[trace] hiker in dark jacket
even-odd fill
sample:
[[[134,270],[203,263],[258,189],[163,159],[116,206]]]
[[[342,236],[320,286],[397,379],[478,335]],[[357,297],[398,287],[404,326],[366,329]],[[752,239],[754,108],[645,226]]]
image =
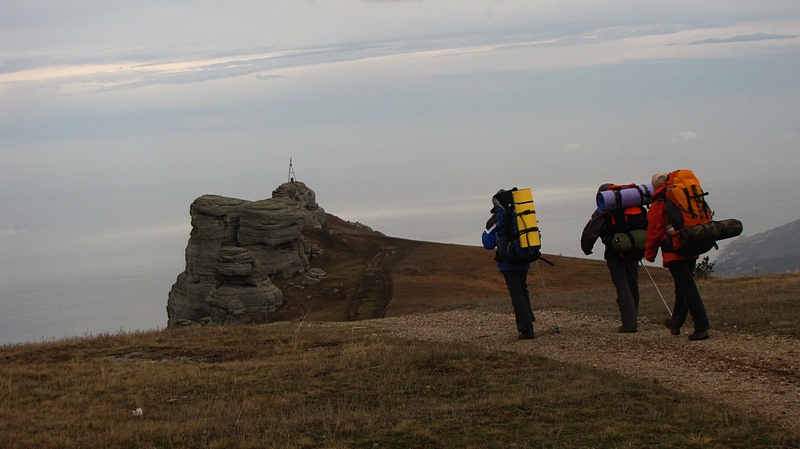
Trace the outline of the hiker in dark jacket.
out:
[[[512,305],[515,315],[518,339],[535,339],[534,326],[535,317],[531,307],[531,303],[527,283],[527,277],[530,264],[513,264],[501,262],[497,262],[497,267],[504,277],[511,299]],[[482,235],[482,241],[484,248],[488,250],[495,249],[497,245],[497,218],[494,212],[487,222]]]
[[[583,251],[586,255],[592,254],[594,246],[598,238],[605,244],[604,258],[617,293],[616,299],[620,313],[621,325],[617,330],[621,333],[628,333],[637,332],[638,326],[638,307],[640,298],[638,284],[638,265],[642,257],[624,258],[611,247],[611,236],[609,230],[611,226],[609,214],[595,210],[582,232],[580,243]],[[598,192],[607,191],[613,184],[604,184],[599,187]]]
[[[708,330],[710,326],[708,317],[701,297],[694,279],[694,270],[698,256],[682,256],[662,248],[662,264],[669,270],[674,280],[675,292],[675,302],[672,317],[665,320],[665,326],[671,331],[672,335],[680,335],[680,329],[686,321],[687,315],[691,314],[694,325],[694,331],[688,336],[689,340],[703,340],[709,338]],[[648,212],[648,226],[645,253],[645,259],[650,262],[654,262],[662,242],[671,237],[668,231],[669,223],[666,212],[665,196],[667,173],[661,172],[653,176],[652,180],[653,194],[653,200]]]

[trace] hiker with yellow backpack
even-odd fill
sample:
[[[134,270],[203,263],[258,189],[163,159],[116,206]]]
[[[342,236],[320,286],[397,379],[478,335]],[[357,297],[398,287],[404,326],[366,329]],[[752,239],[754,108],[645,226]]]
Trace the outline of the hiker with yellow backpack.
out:
[[[535,318],[532,308],[527,282],[528,272],[531,263],[535,263],[541,257],[540,234],[536,217],[532,195],[529,188],[520,190],[515,187],[510,190],[500,189],[492,198],[491,215],[482,234],[483,247],[488,250],[495,249],[495,261],[506,282],[515,316],[518,340],[526,340],[535,338],[534,325]]]

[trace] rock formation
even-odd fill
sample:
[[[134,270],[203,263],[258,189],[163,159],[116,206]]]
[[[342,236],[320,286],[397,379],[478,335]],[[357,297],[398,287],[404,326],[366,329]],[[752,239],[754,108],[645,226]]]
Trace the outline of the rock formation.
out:
[[[325,212],[315,201],[315,193],[300,182],[288,182],[277,188],[270,199],[250,201],[207,194],[196,199],[190,207],[192,229],[185,254],[186,268],[178,277],[169,294],[167,309],[169,327],[197,324],[257,323],[270,321],[272,312],[284,302],[282,293],[269,278],[286,278],[307,272],[316,281],[325,277],[321,269],[311,269],[308,255],[319,248],[304,248],[302,230],[307,227],[320,227],[324,224]]]

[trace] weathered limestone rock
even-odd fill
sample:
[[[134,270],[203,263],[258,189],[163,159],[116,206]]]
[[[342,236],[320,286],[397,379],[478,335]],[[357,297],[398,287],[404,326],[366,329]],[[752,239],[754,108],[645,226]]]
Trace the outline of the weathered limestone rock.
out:
[[[317,284],[323,280],[327,277],[327,273],[323,270],[319,268],[312,268],[306,272],[302,285],[306,286],[313,285]]]
[[[309,244],[304,244],[305,253],[310,262],[313,258],[318,257],[324,254],[324,250],[316,243],[311,243]]]
[[[224,246],[220,249],[217,266],[215,272],[216,284],[205,299],[210,309],[210,317],[209,324],[214,325],[260,323],[269,322],[272,314],[283,302],[282,293],[269,279],[252,253],[241,247]]]
[[[239,244],[253,253],[266,269],[268,274],[279,278],[288,277],[306,270],[310,267],[300,238],[302,230],[306,226],[306,221],[300,211],[281,200],[268,199],[247,204],[242,213],[238,236]]]
[[[280,185],[272,194],[272,198],[282,200],[288,204],[293,205],[305,219],[307,226],[318,228],[323,227],[325,220],[325,212],[316,202],[315,192],[307,187],[302,182],[291,182]]]
[[[191,274],[196,280],[208,282],[213,279],[213,273],[219,248],[224,245],[237,245],[237,234],[239,226],[239,219],[247,201],[213,195],[204,195],[197,199],[190,207],[192,229],[186,251],[186,272]]]
[[[192,229],[186,251],[186,269],[178,277],[169,294],[167,307],[169,327],[196,324],[224,324],[236,322],[266,322],[283,301],[282,292],[272,284],[270,278],[285,278],[310,271],[311,267],[309,260],[315,253],[314,249],[305,249],[302,238],[302,231],[306,226],[321,227],[324,223],[325,211],[316,204],[314,192],[299,181],[282,185],[273,192],[273,198],[257,201],[250,201],[214,195],[205,195],[196,199],[190,207]]]

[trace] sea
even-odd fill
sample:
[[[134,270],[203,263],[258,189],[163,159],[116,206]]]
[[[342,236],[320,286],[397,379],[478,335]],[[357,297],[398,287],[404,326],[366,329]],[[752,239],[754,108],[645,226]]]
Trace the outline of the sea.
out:
[[[167,323],[166,309],[169,292],[178,274],[153,273],[109,278],[89,279],[53,280],[13,286],[0,287],[0,345],[44,342],[72,338],[164,329]]]

